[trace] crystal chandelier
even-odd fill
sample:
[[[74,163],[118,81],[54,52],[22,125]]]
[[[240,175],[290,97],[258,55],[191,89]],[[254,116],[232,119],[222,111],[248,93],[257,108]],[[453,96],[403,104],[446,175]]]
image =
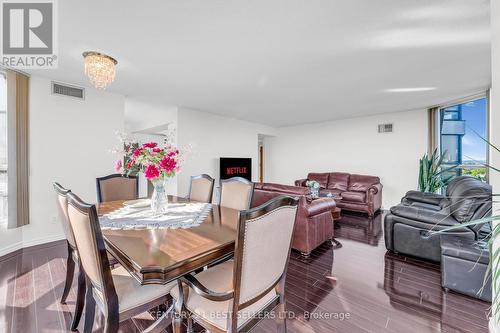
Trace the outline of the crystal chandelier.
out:
[[[84,60],[85,64],[85,73],[89,78],[91,83],[98,89],[104,89],[110,84],[114,81],[115,75],[115,68],[117,61],[113,58],[107,55],[92,51],[88,51],[83,53]]]

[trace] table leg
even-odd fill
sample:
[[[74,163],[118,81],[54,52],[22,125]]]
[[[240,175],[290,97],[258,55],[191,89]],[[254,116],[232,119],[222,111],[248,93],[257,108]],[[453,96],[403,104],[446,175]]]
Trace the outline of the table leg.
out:
[[[178,293],[178,298],[174,304],[175,308],[175,313],[173,323],[173,332],[176,333],[181,333],[182,329],[183,313],[183,303],[184,295],[182,282],[179,280],[177,281]]]

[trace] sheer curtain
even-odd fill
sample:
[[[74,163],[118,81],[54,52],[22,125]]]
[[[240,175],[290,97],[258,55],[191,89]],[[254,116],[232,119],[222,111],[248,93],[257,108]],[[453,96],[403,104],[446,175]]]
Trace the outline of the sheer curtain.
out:
[[[29,152],[28,148],[29,144],[29,77],[21,73],[9,70],[6,70],[7,86],[8,151],[8,228],[14,228],[29,224]]]

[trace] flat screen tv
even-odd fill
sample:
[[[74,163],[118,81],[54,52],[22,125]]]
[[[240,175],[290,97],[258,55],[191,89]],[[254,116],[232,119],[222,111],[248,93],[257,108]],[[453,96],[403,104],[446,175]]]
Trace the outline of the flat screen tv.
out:
[[[220,157],[220,178],[221,180],[230,178],[235,177],[241,177],[251,181],[252,177],[252,162],[251,158],[230,158]]]

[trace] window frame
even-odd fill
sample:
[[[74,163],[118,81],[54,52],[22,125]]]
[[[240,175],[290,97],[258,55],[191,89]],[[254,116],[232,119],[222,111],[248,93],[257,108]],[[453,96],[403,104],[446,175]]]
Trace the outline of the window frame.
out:
[[[486,140],[490,140],[490,89],[482,93],[472,95],[439,105],[435,107],[437,111],[434,116],[433,119],[435,126],[434,138],[436,147],[439,154],[442,154],[441,145],[442,144],[441,135],[442,126],[441,121],[441,111],[448,108],[461,104],[463,104],[484,98],[486,101],[486,122],[485,126]],[[486,165],[489,165],[490,159],[490,150],[488,145],[487,145],[485,162],[486,160]],[[486,183],[489,183],[489,178],[490,171],[488,167],[486,167],[485,179]],[[461,148],[459,153],[461,154]]]

